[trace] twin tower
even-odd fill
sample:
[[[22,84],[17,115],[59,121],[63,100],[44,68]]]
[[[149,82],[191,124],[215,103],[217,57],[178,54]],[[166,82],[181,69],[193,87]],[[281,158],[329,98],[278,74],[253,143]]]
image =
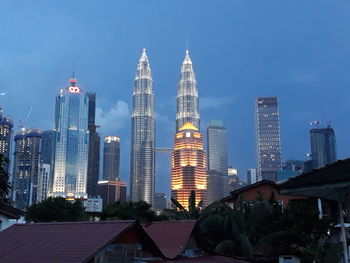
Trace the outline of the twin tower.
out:
[[[133,96],[133,107],[131,121],[131,170],[131,201],[136,201],[143,200],[151,204],[154,204],[155,180],[155,102],[153,87],[153,82],[150,65],[145,49],[144,48],[141,57],[139,61],[135,78]],[[181,133],[186,127],[198,131],[200,127],[199,100],[196,79],[191,60],[187,49],[186,54],[182,64],[180,80],[178,84],[176,118],[176,133]],[[188,197],[186,190],[186,199]],[[188,123],[192,124],[189,127]]]

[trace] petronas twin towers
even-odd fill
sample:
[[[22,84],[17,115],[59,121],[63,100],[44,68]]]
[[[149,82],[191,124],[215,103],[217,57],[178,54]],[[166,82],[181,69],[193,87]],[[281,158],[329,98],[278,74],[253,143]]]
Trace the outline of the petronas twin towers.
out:
[[[131,201],[136,201],[143,200],[154,205],[155,179],[155,118],[153,82],[149,61],[144,48],[138,64],[135,78],[133,96],[133,107],[131,121],[131,184]],[[187,49],[181,70],[181,77],[178,85],[176,121],[176,133],[185,123],[190,122],[198,129],[200,125],[199,106],[199,100],[196,80],[191,59]]]

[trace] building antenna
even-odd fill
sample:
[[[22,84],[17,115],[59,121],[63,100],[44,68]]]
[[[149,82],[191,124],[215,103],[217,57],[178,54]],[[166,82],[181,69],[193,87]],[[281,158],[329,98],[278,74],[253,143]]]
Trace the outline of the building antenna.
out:
[[[190,37],[186,36],[186,50],[189,50],[189,38]]]

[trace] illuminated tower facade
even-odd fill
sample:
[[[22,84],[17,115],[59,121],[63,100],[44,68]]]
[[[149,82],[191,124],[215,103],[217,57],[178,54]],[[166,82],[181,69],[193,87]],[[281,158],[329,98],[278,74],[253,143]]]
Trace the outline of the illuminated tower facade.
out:
[[[178,201],[183,207],[187,209],[189,204],[188,201],[191,190],[194,190],[196,194],[196,200],[198,203],[201,199],[205,205],[207,202],[207,187],[206,164],[206,154],[203,148],[203,140],[202,135],[196,127],[188,122],[181,126],[175,136],[174,150],[172,154],[172,167],[171,190],[172,197]]]
[[[144,200],[150,204],[154,204],[155,178],[155,122],[154,103],[153,82],[150,65],[144,48],[141,57],[139,61],[135,78],[133,96],[133,105],[131,121],[131,188],[130,193],[132,201],[137,201]]]
[[[199,130],[200,128],[199,100],[196,79],[191,59],[190,58],[188,49],[186,53],[181,69],[181,75],[180,80],[178,84],[177,102],[176,125],[176,133],[185,123],[189,122]]]
[[[66,89],[61,89],[59,94],[56,98],[56,113],[55,120],[56,140],[54,176],[52,194],[54,196],[82,198],[87,198],[87,184],[89,144],[88,115],[89,117],[89,99],[86,93],[76,85],[77,79],[73,77],[70,81],[70,85]]]
[[[12,133],[13,123],[12,119],[3,116],[3,110],[1,106],[0,108],[0,154],[2,154],[5,158],[9,159],[10,155],[11,145],[11,139]],[[4,167],[8,172],[9,166],[10,165],[5,164],[4,163]]]
[[[282,170],[281,151],[280,123],[279,114],[278,97],[261,97],[256,99],[255,111],[256,117],[256,139],[257,161],[257,173],[258,181],[263,180],[267,180],[276,181],[277,177],[277,171]]]

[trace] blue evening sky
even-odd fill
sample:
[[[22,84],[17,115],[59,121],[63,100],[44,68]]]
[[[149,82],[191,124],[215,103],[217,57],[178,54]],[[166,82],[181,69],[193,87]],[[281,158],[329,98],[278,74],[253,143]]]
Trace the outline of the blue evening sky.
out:
[[[346,0],[320,0],[316,1],[294,0],[183,0],[170,1],[153,0],[98,1],[94,0],[0,0],[0,92],[7,91],[6,95],[0,97],[5,113],[13,117],[17,131],[18,120],[22,120],[26,126],[47,129],[53,128],[55,95],[66,86],[74,68],[80,87],[85,90],[97,92],[97,123],[101,125],[101,135],[119,135],[122,140],[121,176],[129,182],[130,114],[131,97],[136,66],[143,47],[147,49],[153,74],[157,116],[157,147],[172,147],[175,117],[175,99],[180,67],[188,44],[196,72],[200,97],[201,126],[203,133],[210,119],[223,119],[228,129],[229,143],[229,164],[239,169],[240,178],[246,179],[246,169],[256,167],[254,109],[254,101],[257,96],[279,96],[280,102],[283,159],[306,159],[305,154],[310,151],[308,132],[310,121],[321,119],[331,121],[337,136],[338,158],[347,158],[350,154],[350,126],[348,120],[350,113],[350,29],[350,2]],[[157,156],[157,168],[156,191],[170,192],[170,173],[169,156]],[[27,117],[27,113],[32,108],[31,114]]]

